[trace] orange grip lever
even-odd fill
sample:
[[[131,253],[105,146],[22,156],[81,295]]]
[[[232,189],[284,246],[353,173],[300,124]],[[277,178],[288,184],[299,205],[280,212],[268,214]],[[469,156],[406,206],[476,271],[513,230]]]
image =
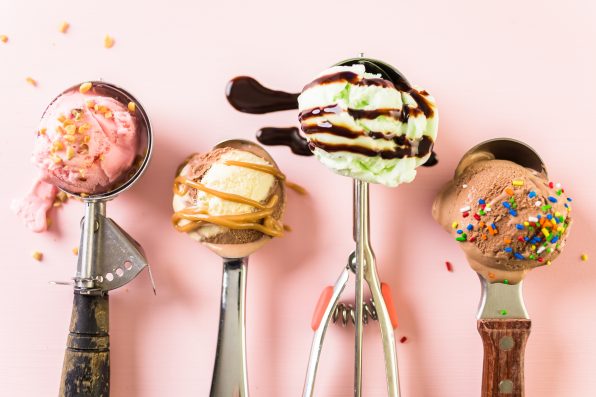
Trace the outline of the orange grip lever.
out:
[[[398,328],[398,322],[397,313],[394,304],[393,300],[390,286],[382,281],[381,286],[381,292],[386,305],[390,320],[394,329]]]
[[[332,297],[333,293],[333,286],[326,286],[323,290],[320,296],[314,311],[313,316],[311,323],[311,327],[313,331],[316,331],[319,327],[326,309]]]

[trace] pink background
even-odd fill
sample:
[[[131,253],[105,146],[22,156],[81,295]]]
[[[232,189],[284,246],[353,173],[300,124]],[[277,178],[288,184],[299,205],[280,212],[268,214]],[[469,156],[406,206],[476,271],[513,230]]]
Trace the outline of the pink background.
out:
[[[35,126],[48,101],[64,88],[81,81],[100,78],[124,86],[140,99],[153,121],[156,142],[154,159],[141,183],[108,205],[108,214],[145,246],[159,290],[154,298],[146,274],[111,295],[112,396],[203,396],[208,395],[216,340],[221,271],[219,258],[170,227],[171,182],[175,168],[190,152],[207,150],[220,140],[235,137],[252,139],[257,128],[266,125],[296,125],[296,112],[257,116],[238,113],[227,104],[223,93],[226,82],[235,75],[251,74],[270,87],[295,91],[326,66],[361,52],[397,65],[411,80],[429,90],[438,100],[441,119],[437,150],[441,163],[432,169],[421,169],[414,183],[394,189],[372,187],[372,236],[382,279],[392,285],[401,325],[395,336],[409,338],[398,350],[403,396],[478,396],[480,388],[482,350],[474,319],[480,291],[476,275],[469,269],[456,243],[431,220],[431,201],[465,150],[482,140],[500,136],[512,136],[533,145],[547,163],[553,180],[563,182],[574,199],[575,224],[565,252],[552,267],[536,270],[526,278],[525,297],[534,325],[526,353],[527,395],[583,397],[596,393],[596,309],[595,169],[593,160],[596,59],[594,52],[596,6],[590,1],[478,1],[466,0],[406,2],[306,1],[283,4],[279,1],[221,2],[150,2],[24,1],[0,0],[0,33],[9,35],[9,44],[0,44],[0,206],[1,300],[0,394],[8,396],[48,396],[57,392],[71,306],[71,288],[47,285],[49,280],[67,280],[74,274],[81,205],[74,201],[54,212],[51,232],[39,235],[28,232],[8,208],[11,199],[26,194],[35,171],[29,161]],[[296,158],[284,147],[270,150],[288,176],[312,192],[306,199],[290,193],[286,219],[294,231],[253,256],[249,267],[247,335],[250,389],[253,396],[298,396],[301,392],[312,334],[309,326],[312,310],[323,286],[334,282],[351,249],[351,181],[333,174],[312,158]],[[326,338],[316,391],[319,396],[350,396],[352,387],[353,330],[332,327]],[[376,323],[365,330],[365,395],[386,395],[379,331]],[[117,41],[112,50],[103,49],[103,36],[109,32]],[[65,36],[57,32],[62,19],[73,25]],[[35,249],[46,254],[41,264],[30,258]],[[24,82],[27,75],[39,80],[37,89]],[[452,261],[454,273],[446,272],[444,261]],[[579,260],[582,252],[593,255],[587,263]]]

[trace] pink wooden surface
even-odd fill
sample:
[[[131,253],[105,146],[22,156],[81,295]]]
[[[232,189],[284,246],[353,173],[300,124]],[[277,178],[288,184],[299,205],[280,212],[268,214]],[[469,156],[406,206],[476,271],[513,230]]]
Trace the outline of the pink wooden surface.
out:
[[[422,169],[414,183],[391,190],[380,186],[372,189],[372,234],[382,279],[392,285],[400,321],[396,337],[408,336],[397,348],[404,397],[447,397],[480,395],[482,345],[476,330],[475,313],[480,291],[476,275],[468,268],[456,243],[431,220],[430,206],[435,193],[450,176],[462,152],[481,140],[506,135],[528,142],[543,156],[554,180],[563,182],[574,199],[575,224],[565,253],[549,268],[537,269],[526,279],[526,302],[534,323],[526,353],[527,396],[585,397],[596,393],[595,285],[596,275],[594,129],[596,7],[592,1],[476,1],[466,0],[410,2],[303,1],[284,4],[274,0],[243,2],[150,2],[22,1],[0,0],[0,33],[10,36],[7,44],[0,43],[0,220],[1,279],[0,394],[8,396],[43,396],[57,393],[71,303],[71,288],[47,285],[49,280],[66,280],[74,274],[81,204],[73,202],[53,213],[54,224],[50,233],[39,235],[29,233],[8,209],[11,199],[26,193],[35,170],[28,162],[37,120],[50,99],[65,87],[84,80],[101,78],[127,88],[142,101],[154,124],[156,144],[152,164],[140,183],[108,206],[108,213],[145,246],[155,275],[159,295],[153,297],[146,274],[111,295],[112,396],[204,396],[208,394],[216,339],[221,270],[218,258],[171,228],[169,221],[172,176],[177,165],[189,152],[206,150],[227,137],[251,138],[261,125],[296,125],[295,111],[266,116],[241,115],[228,105],[222,92],[228,79],[240,74],[252,75],[273,88],[296,90],[327,65],[362,52],[395,64],[414,82],[428,89],[437,98],[441,115],[437,168]],[[249,268],[247,337],[250,387],[253,396],[295,396],[300,395],[311,341],[310,317],[321,289],[335,280],[351,249],[351,181],[332,174],[312,158],[298,158],[282,147],[270,151],[291,179],[310,190],[307,199],[290,194],[286,220],[295,230],[253,256]],[[352,330],[333,327],[326,338],[316,393],[322,396],[350,396],[352,387]],[[372,325],[365,332],[365,396],[386,395],[379,330]],[[113,49],[103,49],[103,36],[108,33],[117,39]],[[72,24],[66,36],[57,32],[62,19]],[[41,250],[46,257],[40,264],[30,257],[33,250]],[[39,81],[37,89],[24,82],[28,75]],[[452,261],[454,273],[446,272],[444,261]],[[578,258],[583,252],[593,255],[586,263]]]

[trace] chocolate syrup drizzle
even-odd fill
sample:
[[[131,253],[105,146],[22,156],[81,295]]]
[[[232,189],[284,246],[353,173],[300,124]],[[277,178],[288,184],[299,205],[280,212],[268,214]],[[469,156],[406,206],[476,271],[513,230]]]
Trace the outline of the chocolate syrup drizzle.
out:
[[[358,75],[352,72],[344,72],[323,76],[310,83],[305,89],[312,85],[333,83],[339,81],[344,81],[360,85],[371,85],[387,87],[395,86],[399,90],[408,92],[417,103],[417,108],[411,108],[404,104],[403,109],[382,109],[370,110],[348,109],[349,113],[356,119],[373,119],[381,115],[397,119],[406,123],[410,115],[414,116],[421,112],[427,117],[431,117],[435,113],[425,96],[429,95],[424,91],[417,92],[399,72],[392,71],[390,80],[375,78],[359,79]],[[246,76],[240,76],[231,80],[226,87],[226,96],[229,103],[236,109],[244,113],[257,114],[263,114],[277,111],[298,109],[297,99],[300,93],[289,93],[266,88],[253,78]],[[433,142],[430,138],[424,137],[419,143],[417,148],[412,148],[411,143],[403,136],[387,138],[381,133],[369,132],[370,136],[377,139],[393,139],[400,147],[393,151],[385,151],[377,152],[367,148],[349,145],[323,144],[317,141],[317,146],[329,152],[347,150],[370,156],[380,155],[382,158],[423,157],[431,150]],[[297,155],[310,156],[312,152],[306,139],[302,136],[297,127],[264,127],[257,132],[257,140],[264,145],[281,145],[290,147],[291,151]],[[330,125],[304,127],[304,133],[316,133],[315,129],[324,128],[324,132],[352,138],[359,134],[346,128]],[[299,119],[319,116],[323,114],[336,113],[340,110],[336,105],[302,111]],[[436,155],[433,151],[424,166],[435,166],[438,162]],[[381,74],[386,75],[387,71],[383,69]]]

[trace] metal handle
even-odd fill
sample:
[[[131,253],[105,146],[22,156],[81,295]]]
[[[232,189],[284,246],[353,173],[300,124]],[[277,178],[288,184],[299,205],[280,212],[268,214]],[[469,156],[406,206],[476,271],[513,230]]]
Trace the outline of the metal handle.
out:
[[[109,304],[108,295],[86,295],[75,292],[70,327],[70,333],[68,337],[62,373],[59,395],[61,397],[108,397],[110,389],[109,333]]]
[[[363,337],[363,296],[365,267],[367,263],[372,257],[372,252],[369,242],[369,205],[368,201],[369,195],[368,183],[356,179],[353,184],[354,196],[354,239],[356,243],[356,267],[355,290],[355,361],[354,388],[354,396],[359,397],[362,395],[362,359]]]
[[[244,397],[248,396],[246,361],[245,318],[246,270],[248,257],[236,259],[224,259],[223,268],[222,291],[217,349],[210,393],[210,397]]]

